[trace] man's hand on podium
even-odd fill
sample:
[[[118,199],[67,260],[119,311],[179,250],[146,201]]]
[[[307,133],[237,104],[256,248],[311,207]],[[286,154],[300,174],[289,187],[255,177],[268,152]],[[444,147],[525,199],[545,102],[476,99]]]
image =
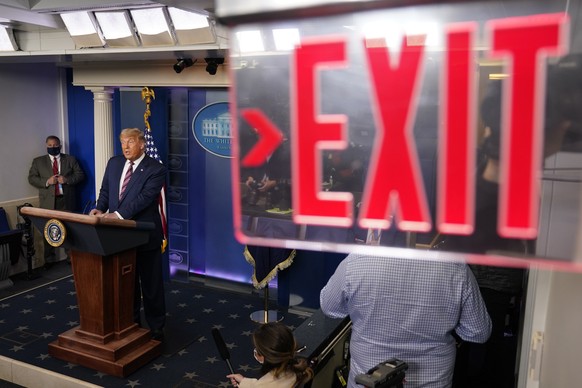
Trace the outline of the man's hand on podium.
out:
[[[89,215],[98,216],[103,216],[103,212],[97,209],[92,209],[89,213]]]
[[[105,213],[97,209],[92,209],[89,214],[90,215],[91,215],[104,218],[121,219],[123,219],[116,213]]]

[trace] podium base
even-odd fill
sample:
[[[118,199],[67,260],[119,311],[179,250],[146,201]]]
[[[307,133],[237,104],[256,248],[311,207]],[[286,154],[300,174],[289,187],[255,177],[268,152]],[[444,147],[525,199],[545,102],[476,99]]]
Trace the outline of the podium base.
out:
[[[57,340],[49,344],[49,354],[56,358],[90,368],[117,377],[125,377],[161,354],[161,342],[151,339],[150,331],[141,327],[124,338],[103,343],[85,338],[76,333],[78,327],[60,334]]]
[[[260,310],[254,312],[250,314],[250,319],[255,322],[260,323],[277,322],[283,320],[284,316],[276,311],[274,310]]]

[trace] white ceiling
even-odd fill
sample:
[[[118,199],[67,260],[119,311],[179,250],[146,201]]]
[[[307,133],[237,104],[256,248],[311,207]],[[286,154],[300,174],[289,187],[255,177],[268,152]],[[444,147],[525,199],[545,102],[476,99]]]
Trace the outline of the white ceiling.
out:
[[[207,44],[196,46],[174,46],[170,47],[115,49],[109,48],[87,49],[76,50],[58,13],[82,10],[130,9],[160,5],[174,7],[214,17],[215,0],[57,0],[0,0],[0,24],[12,28],[19,47],[28,47],[25,51],[0,53],[0,63],[31,62],[55,62],[64,65],[76,62],[101,61],[170,60],[187,57],[197,58],[212,57],[224,57],[226,53],[226,31],[220,26],[216,25],[217,39],[216,44]],[[33,42],[25,45],[24,42]]]

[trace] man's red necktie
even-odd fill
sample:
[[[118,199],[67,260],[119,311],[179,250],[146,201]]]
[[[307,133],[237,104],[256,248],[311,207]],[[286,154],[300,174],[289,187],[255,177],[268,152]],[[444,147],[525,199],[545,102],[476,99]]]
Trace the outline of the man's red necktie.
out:
[[[129,182],[133,172],[133,168],[134,162],[132,161],[130,161],[130,165],[125,175],[123,182],[122,187],[119,194],[119,199],[121,199],[124,193]]]
[[[53,165],[52,163],[53,175],[55,176],[59,175],[59,171],[57,158],[53,158]],[[58,182],[56,182],[55,185],[55,196],[57,196],[61,195],[60,187]]]

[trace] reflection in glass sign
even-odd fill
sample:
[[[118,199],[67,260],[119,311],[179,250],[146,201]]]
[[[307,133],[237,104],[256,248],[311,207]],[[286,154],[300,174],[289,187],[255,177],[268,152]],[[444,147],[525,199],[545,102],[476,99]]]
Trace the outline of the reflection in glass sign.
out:
[[[548,258],[535,245],[557,214],[578,214],[580,189],[582,117],[582,47],[571,38],[575,24],[559,4],[532,2],[487,4],[487,12],[481,12],[484,3],[471,3],[390,8],[316,17],[235,25],[231,30],[233,41],[251,31],[261,37],[262,50],[232,49],[230,61],[232,70],[233,167],[235,230],[242,243],[317,250],[381,252],[400,256],[435,257],[444,251],[476,254],[469,259],[481,262],[484,252],[509,266],[523,266],[530,262],[572,266],[579,220],[565,228],[563,252]],[[289,51],[277,50],[273,32],[296,29],[299,39]],[[271,231],[268,236],[257,233],[256,225]]]

